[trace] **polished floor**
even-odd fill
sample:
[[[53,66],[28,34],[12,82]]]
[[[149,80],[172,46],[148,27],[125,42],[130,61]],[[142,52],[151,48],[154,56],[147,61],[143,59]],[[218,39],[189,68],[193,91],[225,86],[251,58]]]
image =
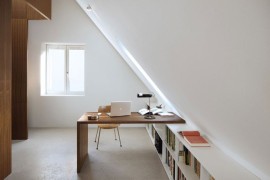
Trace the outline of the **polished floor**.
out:
[[[46,128],[44,129],[29,129],[29,139],[25,141],[14,141],[12,147],[12,174],[6,178],[9,180],[85,180],[168,180],[166,173],[145,129],[146,128],[120,128],[121,139],[123,147],[120,148],[119,141],[115,141],[113,130],[102,130],[101,135],[99,150],[96,150],[96,144],[94,140],[96,129],[89,128],[89,157],[86,161],[82,169],[81,173],[77,174],[76,169],[76,129],[62,129]]]

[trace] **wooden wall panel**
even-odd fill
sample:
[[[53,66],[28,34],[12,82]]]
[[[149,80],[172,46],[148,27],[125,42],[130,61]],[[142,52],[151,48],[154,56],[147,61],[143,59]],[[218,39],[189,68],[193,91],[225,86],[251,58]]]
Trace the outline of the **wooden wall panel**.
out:
[[[51,0],[26,0],[26,1],[28,4],[30,6],[42,15],[47,19],[51,19],[51,4],[52,6]]]
[[[12,18],[15,19],[22,19],[37,20],[41,20],[48,19],[48,17],[44,17],[44,15],[39,12],[41,11],[37,11],[36,8],[32,8],[34,7],[25,1],[27,0],[12,0]],[[41,2],[43,2],[42,0]]]
[[[28,27],[28,19],[44,19],[51,16],[51,0],[44,0],[32,1],[31,0],[29,4],[26,0],[12,0],[12,63],[12,100],[12,139],[20,140],[24,140],[28,138],[27,115],[27,49]],[[47,16],[44,18],[44,13]]]
[[[1,0],[0,3],[0,62],[0,179],[3,179],[11,173],[11,75],[12,71],[11,66],[11,55],[12,57],[11,50],[11,21],[12,11],[11,6],[12,4],[10,0]]]
[[[27,7],[27,19],[30,20],[41,20],[48,19],[46,18],[30,6],[28,4]]]
[[[27,50],[28,28],[28,19],[13,19],[12,22],[12,76],[13,74],[12,81],[12,139],[18,139],[22,140],[28,138],[27,121]]]
[[[24,63],[26,64],[27,42],[27,32],[25,32],[25,24],[27,24],[27,5],[25,0],[12,0],[12,87],[14,87],[12,90],[12,139],[17,140],[22,140],[27,139],[28,132],[27,125],[27,109],[26,92],[25,87],[27,86],[27,82],[25,80],[27,75]]]
[[[26,8],[26,4],[25,0],[12,0],[12,18],[19,19],[26,19],[27,17],[26,10],[27,10]]]

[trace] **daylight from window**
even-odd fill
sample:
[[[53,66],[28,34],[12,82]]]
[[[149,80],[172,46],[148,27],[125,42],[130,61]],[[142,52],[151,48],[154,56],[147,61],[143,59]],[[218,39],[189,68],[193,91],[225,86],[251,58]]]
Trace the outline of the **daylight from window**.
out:
[[[44,95],[84,95],[84,69],[85,53],[84,46],[78,45],[54,45],[46,44],[46,58],[43,64],[46,68],[41,72],[46,73],[41,77],[45,77],[45,86],[44,84],[45,92],[43,89]]]

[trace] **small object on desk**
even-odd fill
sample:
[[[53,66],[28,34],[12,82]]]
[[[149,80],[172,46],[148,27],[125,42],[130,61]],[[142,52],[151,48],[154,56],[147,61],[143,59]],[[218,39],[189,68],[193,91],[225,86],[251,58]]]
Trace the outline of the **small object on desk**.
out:
[[[152,112],[149,112],[145,114],[144,118],[147,119],[155,119],[155,117]]]
[[[167,112],[160,112],[156,114],[159,114],[157,115],[164,116],[174,116],[174,114]]]
[[[144,115],[149,112],[148,111],[148,110],[144,108],[138,111],[139,114]]]
[[[211,146],[210,145],[206,140],[206,139],[201,136],[199,131],[180,131],[179,134],[182,135],[187,142],[190,146],[207,147]]]
[[[150,111],[155,115],[159,113],[163,112],[163,110],[155,107],[153,109],[152,107]]]
[[[161,110],[163,109],[154,108],[150,109],[150,111],[152,114],[153,115],[158,114],[158,113],[163,111]],[[145,114],[149,113],[149,110],[148,110],[144,108],[138,111],[138,113],[142,115],[147,115]]]
[[[95,120],[99,119],[99,115],[88,115],[88,120]]]
[[[158,105],[157,104],[156,108],[162,109],[162,104]]]

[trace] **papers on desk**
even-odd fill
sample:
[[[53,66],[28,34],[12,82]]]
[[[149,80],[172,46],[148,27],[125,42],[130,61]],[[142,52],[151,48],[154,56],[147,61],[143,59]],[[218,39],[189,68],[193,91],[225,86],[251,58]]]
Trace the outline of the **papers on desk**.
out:
[[[174,114],[167,112],[159,112],[158,115],[163,116],[174,116]]]
[[[174,114],[169,112],[167,112],[159,108],[152,108],[150,111],[150,113],[151,111],[153,115],[166,116],[174,116]],[[142,109],[138,111],[139,114],[144,115],[148,113],[149,112],[147,109]]]

